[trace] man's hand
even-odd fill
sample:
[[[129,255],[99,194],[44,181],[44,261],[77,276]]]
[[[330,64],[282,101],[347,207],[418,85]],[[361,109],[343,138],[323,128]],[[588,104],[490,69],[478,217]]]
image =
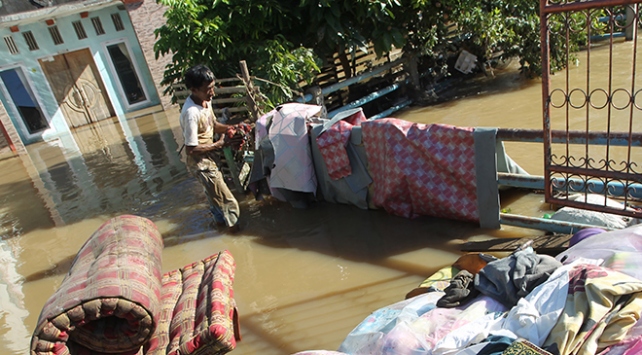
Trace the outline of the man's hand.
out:
[[[240,123],[239,124],[233,125],[228,126],[224,136],[225,141],[223,146],[229,146],[235,150],[239,150],[248,138],[247,134],[250,132],[251,128],[248,124]]]
[[[227,147],[228,146],[232,148],[233,150],[237,150],[240,149],[241,145],[244,144],[244,137],[239,135],[234,134],[231,138],[226,134],[225,134],[223,139],[223,147]]]

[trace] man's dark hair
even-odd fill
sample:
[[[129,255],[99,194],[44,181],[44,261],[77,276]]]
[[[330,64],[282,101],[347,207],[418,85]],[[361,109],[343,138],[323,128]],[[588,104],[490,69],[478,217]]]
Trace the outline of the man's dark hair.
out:
[[[212,71],[206,66],[202,64],[197,65],[192,67],[187,70],[184,76],[184,83],[187,89],[200,88],[204,84],[208,84],[214,81],[215,77]]]

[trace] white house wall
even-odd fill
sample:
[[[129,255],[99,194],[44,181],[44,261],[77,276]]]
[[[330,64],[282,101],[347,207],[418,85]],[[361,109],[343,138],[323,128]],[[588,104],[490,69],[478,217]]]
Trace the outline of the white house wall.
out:
[[[95,10],[90,10],[85,18],[81,18],[80,12],[58,18],[52,17],[65,43],[55,45],[49,33],[48,26],[42,18],[30,23],[23,21],[18,25],[19,32],[11,32],[10,27],[0,27],[0,37],[12,36],[19,51],[19,54],[11,54],[4,40],[0,41],[0,70],[19,66],[24,70],[46,118],[51,128],[34,135],[29,135],[20,117],[12,108],[11,98],[6,96],[6,90],[0,90],[0,98],[19,134],[22,141],[26,144],[55,137],[69,131],[67,123],[38,61],[51,56],[88,48],[92,55],[116,115],[120,116],[130,112],[161,104],[157,89],[136,36],[128,13],[122,4],[116,3],[114,5]],[[124,42],[129,50],[140,80],[147,97],[147,101],[134,105],[129,105],[122,93],[119,80],[114,70],[105,47],[107,43],[116,43]],[[22,33],[31,30],[40,49],[30,51]],[[86,39],[78,40],[72,21],[81,21],[87,35]],[[100,17],[105,33],[98,36],[90,19],[94,17]],[[117,31],[111,17],[112,13],[119,13],[125,30]]]

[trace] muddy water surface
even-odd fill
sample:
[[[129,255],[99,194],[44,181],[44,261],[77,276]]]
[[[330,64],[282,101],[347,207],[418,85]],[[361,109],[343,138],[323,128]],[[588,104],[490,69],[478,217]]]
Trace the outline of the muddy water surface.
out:
[[[25,354],[39,313],[44,303],[60,284],[80,246],[106,219],[125,213],[141,215],[156,223],[164,237],[163,269],[169,271],[228,248],[238,262],[234,287],[241,318],[242,340],[233,354],[287,354],[308,349],[336,349],[349,331],[375,309],[402,299],[406,293],[439,268],[451,264],[461,253],[457,247],[463,242],[482,239],[540,235],[541,232],[505,226],[497,231],[481,230],[472,224],[426,217],[412,220],[391,216],[380,210],[364,211],[352,206],[318,203],[306,210],[294,209],[287,204],[270,199],[259,201],[250,196],[241,196],[243,230],[238,235],[225,235],[210,226],[211,219],[200,187],[186,172],[177,152],[181,143],[176,110],[125,120],[106,121],[52,142],[29,145],[27,154],[19,157],[5,156],[0,159],[0,339],[0,354]],[[542,125],[540,82],[521,78],[513,67],[491,79],[476,81],[468,87],[478,90],[470,97],[430,107],[415,108],[399,113],[396,117],[423,123],[446,123],[456,125],[539,129]],[[502,206],[514,212],[536,217],[550,211],[541,195],[519,192],[508,192],[501,195]],[[542,146],[537,144],[506,143],[507,153],[531,174],[542,174]]]
[[[252,196],[242,197],[243,231],[237,235],[225,235],[210,226],[211,218],[200,187],[187,173],[178,155],[176,112],[164,112],[125,121],[104,122],[94,127],[84,128],[65,140],[28,146],[29,154],[19,157],[4,157],[0,162],[2,174],[0,216],[1,235],[0,246],[0,354],[25,354],[41,307],[60,284],[76,253],[87,238],[108,218],[125,213],[137,214],[149,218],[157,224],[165,240],[163,260],[164,272],[177,268],[225,249],[231,250],[237,262],[235,292],[241,316],[243,339],[234,354],[285,354],[312,348],[336,349],[347,333],[373,310],[402,299],[405,294],[437,269],[452,263],[460,254],[457,245],[465,240],[515,234],[509,230],[485,232],[468,223],[427,218],[412,220],[391,216],[382,211],[364,211],[352,206],[319,203],[306,210],[294,209],[288,204],[272,200],[256,201]]]

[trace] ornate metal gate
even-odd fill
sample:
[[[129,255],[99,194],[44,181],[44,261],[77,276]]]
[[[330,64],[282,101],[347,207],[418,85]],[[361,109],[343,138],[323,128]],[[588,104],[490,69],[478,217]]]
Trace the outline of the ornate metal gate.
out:
[[[638,56],[640,16],[639,1],[609,0],[582,1],[566,0],[540,0],[542,64],[542,78],[545,172],[545,194],[547,202],[561,205],[634,217],[642,217],[641,201],[642,191],[642,79],[639,74],[642,56]],[[558,52],[551,49],[561,49],[561,55],[551,55]]]

